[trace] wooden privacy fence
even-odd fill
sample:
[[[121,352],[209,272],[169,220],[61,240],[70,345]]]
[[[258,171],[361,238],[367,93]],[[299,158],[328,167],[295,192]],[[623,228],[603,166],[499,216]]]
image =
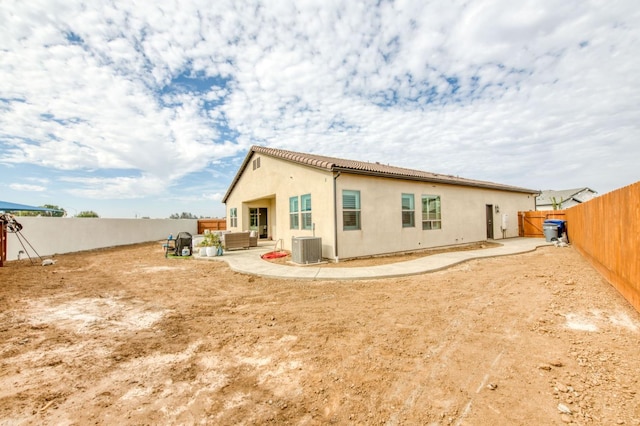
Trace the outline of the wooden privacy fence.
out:
[[[640,264],[638,253],[640,246],[640,182],[633,184],[595,198],[588,202],[566,209],[567,225],[570,242],[603,276],[614,287],[640,312]]]
[[[198,234],[203,234],[205,230],[219,231],[220,230],[226,230],[226,219],[198,219]]]
[[[543,222],[548,219],[555,219],[566,220],[566,210],[553,210],[549,211],[534,211],[518,212],[518,228],[520,237],[544,237],[543,226]]]
[[[0,267],[4,266],[3,265],[6,260],[7,242],[7,229],[5,223],[5,222],[0,220]]]

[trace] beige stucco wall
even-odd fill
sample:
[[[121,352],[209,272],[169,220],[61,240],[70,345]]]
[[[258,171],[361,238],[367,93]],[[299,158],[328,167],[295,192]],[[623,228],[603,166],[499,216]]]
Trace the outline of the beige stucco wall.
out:
[[[340,258],[366,256],[373,252],[390,253],[483,241],[487,240],[486,205],[494,205],[494,216],[493,225],[494,239],[518,237],[517,212],[535,209],[534,195],[459,186],[343,174],[337,179],[339,220],[337,229],[342,230],[342,190],[359,190],[361,194],[361,230],[338,232],[338,252]],[[441,196],[442,230],[422,230],[421,217],[421,195],[434,195]],[[416,227],[411,228],[402,228],[401,197],[403,193],[414,194]],[[503,235],[501,228],[503,214],[507,214],[507,228]],[[495,205],[499,206],[499,213],[495,213]]]
[[[291,237],[314,236],[314,230],[291,230],[289,226],[289,197],[311,194],[312,220],[316,224],[315,236],[322,238],[323,248],[323,256],[332,258],[334,237],[333,182],[332,173],[319,169],[300,166],[294,163],[264,155],[254,155],[239,179],[234,189],[226,201],[227,229],[231,231],[249,231],[249,207],[268,207],[268,218],[269,236],[274,242],[282,238],[285,249],[291,250]],[[230,208],[238,208],[238,227],[230,227]],[[260,156],[260,167],[254,170],[252,166],[252,160]]]
[[[226,201],[227,217],[231,208],[238,207],[238,226],[232,229],[228,220],[228,230],[249,230],[249,207],[268,207],[270,236],[274,240],[283,239],[285,249],[291,250],[291,237],[296,236],[310,236],[314,233],[309,230],[289,230],[289,197],[311,193],[312,199],[312,217],[316,226],[314,235],[322,238],[324,258],[335,260],[335,224],[338,229],[337,253],[339,259],[423,249],[482,241],[487,240],[486,205],[499,206],[500,212],[494,214],[494,239],[518,237],[517,212],[535,209],[534,195],[476,188],[356,175],[342,172],[336,179],[337,222],[334,207],[334,176],[332,172],[308,167],[265,155],[254,154],[252,160],[260,156],[261,166],[254,171],[251,160]],[[361,191],[361,231],[342,231],[342,189]],[[423,231],[421,221],[421,195],[440,195],[442,207],[442,230]],[[402,228],[401,193],[414,193],[416,226],[412,228]],[[508,215],[507,228],[503,234],[501,229],[503,213]]]

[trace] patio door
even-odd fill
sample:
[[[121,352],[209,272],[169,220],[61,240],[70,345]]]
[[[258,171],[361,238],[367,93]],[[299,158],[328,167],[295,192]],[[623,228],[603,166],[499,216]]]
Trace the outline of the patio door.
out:
[[[267,208],[258,208],[258,222],[259,230],[258,234],[260,239],[264,239],[268,238],[268,221]]]
[[[264,239],[268,238],[268,208],[250,208],[249,211],[250,220],[250,224],[249,229],[257,232],[260,239]]]

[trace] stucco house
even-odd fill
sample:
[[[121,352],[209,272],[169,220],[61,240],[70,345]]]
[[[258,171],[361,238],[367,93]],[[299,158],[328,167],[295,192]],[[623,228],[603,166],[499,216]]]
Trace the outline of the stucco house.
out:
[[[566,209],[590,200],[597,196],[597,192],[587,187],[580,188],[561,190],[543,190],[536,198],[536,210],[543,211]]]
[[[261,239],[283,240],[284,249],[292,250],[292,237],[322,237],[322,257],[335,261],[351,258],[463,244],[518,236],[517,212],[535,210],[535,197],[540,191],[381,164],[329,157],[258,146],[252,146],[222,200],[226,204],[227,230],[234,231],[257,230]]]

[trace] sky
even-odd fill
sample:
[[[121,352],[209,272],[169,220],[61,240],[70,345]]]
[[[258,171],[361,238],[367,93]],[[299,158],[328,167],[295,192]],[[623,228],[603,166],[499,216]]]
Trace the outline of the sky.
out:
[[[385,164],[541,190],[589,187],[601,194],[640,181],[640,9],[636,0],[521,0],[285,1],[202,0],[146,1],[1,0],[0,11],[0,200],[32,205],[56,204],[71,215],[90,210],[104,217],[165,217],[182,211],[205,217],[225,217],[222,198],[251,146],[256,145]]]

